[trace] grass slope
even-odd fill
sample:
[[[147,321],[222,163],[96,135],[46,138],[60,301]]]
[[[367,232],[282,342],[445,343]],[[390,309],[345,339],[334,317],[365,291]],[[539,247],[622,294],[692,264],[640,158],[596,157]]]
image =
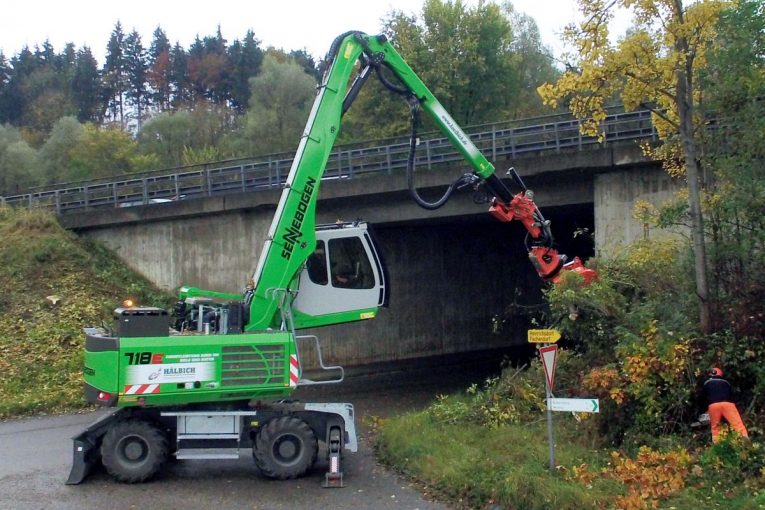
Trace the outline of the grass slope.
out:
[[[33,413],[54,413],[86,407],[82,395],[82,377],[83,327],[109,321],[114,307],[128,296],[142,304],[166,306],[172,298],[152,286],[148,281],[126,267],[104,247],[82,239],[63,229],[49,212],[39,210],[21,211],[0,207],[0,418]],[[59,298],[54,305],[49,296]]]

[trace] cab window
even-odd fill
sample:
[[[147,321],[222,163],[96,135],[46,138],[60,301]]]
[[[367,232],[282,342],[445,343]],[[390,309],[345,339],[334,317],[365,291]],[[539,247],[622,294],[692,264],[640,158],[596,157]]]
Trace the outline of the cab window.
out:
[[[327,261],[324,241],[318,241],[315,251],[310,255],[306,263],[308,275],[312,282],[319,285],[326,285],[328,281]]]
[[[357,236],[347,238],[329,239],[329,246],[330,270],[332,285],[335,287],[355,289],[369,289],[374,287],[375,282],[372,268],[363,244]]]

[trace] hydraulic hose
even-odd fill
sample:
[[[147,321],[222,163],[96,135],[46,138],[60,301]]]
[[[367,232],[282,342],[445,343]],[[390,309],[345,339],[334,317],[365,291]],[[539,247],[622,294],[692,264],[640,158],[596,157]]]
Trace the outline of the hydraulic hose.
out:
[[[362,46],[367,61],[361,74],[352,84],[350,92],[344,101],[342,113],[345,113],[355,98],[368,75],[369,67],[373,67],[382,85],[392,92],[405,98],[410,106],[411,120],[411,131],[409,153],[407,161],[407,183],[410,194],[417,205],[425,209],[434,210],[443,206],[449,199],[456,188],[474,183],[478,178],[473,174],[464,174],[451,184],[440,199],[434,202],[428,202],[420,196],[416,189],[414,181],[415,159],[417,140],[417,129],[419,122],[419,99],[413,95],[411,91],[392,82],[384,75],[382,69],[385,65],[382,54],[374,54],[370,49],[365,38],[365,33],[358,31],[348,31],[335,38],[325,59],[325,64],[331,63],[336,57],[343,40],[352,34]]]
[[[412,97],[409,102],[411,115],[411,131],[409,153],[407,163],[407,183],[410,194],[416,204],[422,208],[429,210],[435,210],[443,206],[449,199],[457,186],[467,183],[465,174],[450,185],[439,200],[432,202],[425,201],[419,194],[414,184],[415,156],[417,141],[417,127],[419,120],[419,109],[416,98]]]

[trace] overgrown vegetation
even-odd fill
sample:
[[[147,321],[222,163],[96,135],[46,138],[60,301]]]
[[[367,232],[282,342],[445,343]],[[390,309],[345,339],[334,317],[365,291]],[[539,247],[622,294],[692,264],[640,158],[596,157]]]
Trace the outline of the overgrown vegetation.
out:
[[[104,247],[81,239],[63,229],[51,213],[39,210],[15,210],[0,207],[0,286],[3,290],[0,296],[0,417],[32,413],[52,413],[81,408],[86,405],[82,395],[82,356],[84,344],[82,327],[110,321],[113,309],[125,298],[132,297],[140,303],[167,306],[171,300],[168,295],[152,287],[146,280],[129,270]]]
[[[671,380],[677,388],[670,390],[664,376],[637,378],[656,362],[676,363],[677,351],[662,355],[634,356],[629,368],[598,367],[590,370],[593,358],[570,348],[560,353],[556,375],[556,396],[600,396],[600,414],[554,414],[555,470],[549,471],[548,446],[542,404],[544,396],[544,377],[541,364],[535,360],[529,370],[506,369],[501,378],[488,380],[482,388],[472,387],[464,394],[441,396],[427,410],[379,422],[378,449],[380,460],[422,483],[423,490],[462,508],[545,509],[606,509],[643,510],[651,508],[671,508],[692,510],[702,505],[707,508],[756,509],[765,503],[765,454],[760,417],[746,416],[753,442],[746,441],[735,434],[728,434],[718,443],[710,447],[708,428],[690,429],[692,403],[685,401],[686,422],[654,419],[673,409],[674,392],[686,393],[688,380]],[[644,333],[649,336],[657,334],[651,328]],[[619,380],[622,388],[612,383]]]

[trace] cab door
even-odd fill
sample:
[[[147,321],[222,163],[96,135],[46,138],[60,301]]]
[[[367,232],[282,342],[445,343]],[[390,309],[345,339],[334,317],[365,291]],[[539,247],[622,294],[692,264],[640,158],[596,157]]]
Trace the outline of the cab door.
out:
[[[293,318],[296,328],[309,327],[368,319],[376,315],[379,307],[387,305],[387,288],[384,268],[366,223],[331,225],[317,228],[317,243],[314,253],[310,256],[300,275],[298,293],[293,305]]]

